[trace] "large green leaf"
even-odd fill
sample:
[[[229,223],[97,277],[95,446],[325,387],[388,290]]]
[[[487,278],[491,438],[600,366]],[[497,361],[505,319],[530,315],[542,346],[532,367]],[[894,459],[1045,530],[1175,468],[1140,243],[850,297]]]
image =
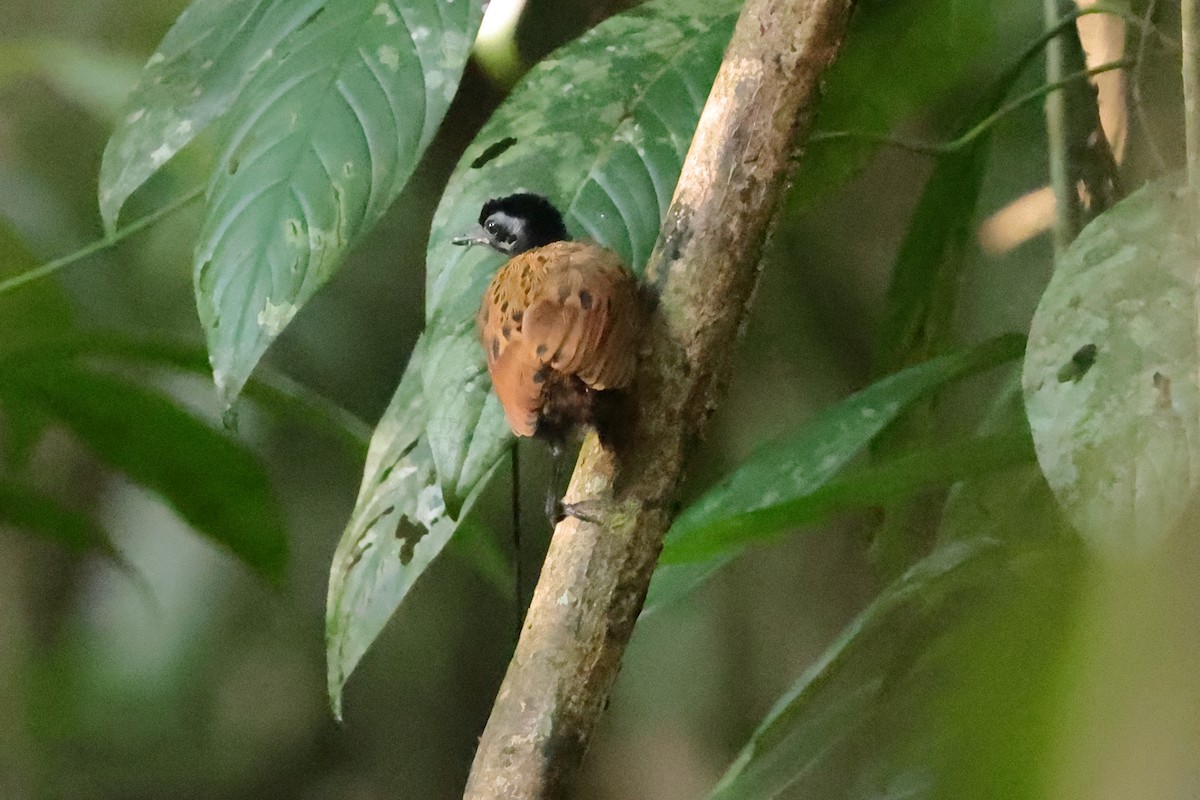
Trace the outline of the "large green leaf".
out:
[[[266,348],[341,263],[352,244],[376,222],[404,186],[454,96],[481,14],[482,0],[418,0],[402,3],[391,0],[342,0],[313,15],[271,51],[223,118],[219,161],[208,187],[205,220],[194,257],[197,305],[207,337],[215,381],[223,402],[231,403]]]
[[[255,457],[242,446],[179,408],[169,397],[110,376],[93,373],[58,359],[42,361],[7,361],[0,369],[0,396],[6,403],[11,396],[60,422],[106,462],[167,501],[196,530],[230,549],[237,557],[273,583],[281,583],[287,563],[287,539],[278,508],[272,498],[265,473]]]
[[[1189,195],[1167,182],[1146,186],[1089,224],[1064,254],[1035,314],[1023,374],[1026,407],[1041,469],[1069,518],[1099,552],[1118,557],[1151,549],[1178,524],[1200,490],[1200,352],[1198,348],[1196,271],[1200,253],[1196,238],[1196,210]]]
[[[111,134],[102,159],[99,182],[100,213],[110,233],[114,231],[120,211],[128,197],[174,155],[229,110],[241,90],[269,58],[274,48],[326,6],[327,0],[195,0],[181,14],[147,62],[137,84],[125,103],[123,115]]]
[[[960,480],[1034,461],[1033,451],[1027,433],[986,437],[965,436],[943,443],[927,443],[909,453],[880,461],[832,480],[807,494],[775,502],[757,509],[717,519],[683,539],[673,541],[664,547],[659,563],[670,564],[713,559],[751,544],[773,539],[787,530],[819,523],[840,512],[870,508],[934,487],[947,487]]]
[[[452,247],[450,239],[473,225],[484,200],[523,189],[548,196],[564,211],[570,231],[614,249],[639,273],[650,254],[699,116],[737,16],[736,0],[720,0],[702,5],[686,0],[653,0],[633,11],[614,16],[536,66],[491,118],[461,159],[434,218],[428,252],[427,316],[429,321],[429,354],[422,371],[426,398],[430,408],[429,437],[440,480],[452,509],[501,455],[509,435],[497,403],[489,395],[489,385],[473,322],[483,288],[502,260],[492,251]]]
[[[96,361],[125,366],[132,365],[188,373],[207,378],[211,373],[206,354],[202,346],[167,338],[131,336],[94,332],[82,336],[54,336],[11,355],[13,361],[56,359]],[[365,456],[371,433],[369,427],[354,415],[280,372],[266,367],[246,384],[244,394],[274,414],[291,417],[297,422],[324,429],[339,435],[357,459]]]
[[[936,358],[885,378],[818,414],[793,434],[763,447],[681,513],[665,538],[664,553],[667,559],[704,556],[722,564],[739,552],[749,538],[758,538],[758,526],[744,523],[748,517],[753,522],[755,513],[811,498],[867,446],[874,437],[916,400],[957,378],[983,370],[1020,355],[1023,346],[1020,337],[1006,335],[966,352]],[[692,564],[664,564],[656,570],[645,605],[650,610],[678,598],[678,591],[689,591],[715,570],[713,562]],[[691,539],[698,539],[697,551],[689,552]]]
[[[936,550],[885,590],[778,702],[711,797],[723,800],[775,797],[790,787],[799,792],[835,779],[850,798],[906,797],[915,800],[962,797],[1031,800],[1047,796],[1057,755],[1062,690],[1072,665],[1070,644],[1076,595],[1084,565],[1079,548],[1035,467],[1020,466],[961,483],[951,495]],[[1023,417],[1008,391],[982,431],[1024,432]]]
[[[410,366],[372,438],[357,503],[332,561],[326,613],[327,680],[333,712],[341,717],[343,685],[424,570],[444,548],[460,522],[449,517],[436,478],[430,448],[423,432],[429,413],[421,391],[419,369],[425,344],[422,338],[410,359]]]

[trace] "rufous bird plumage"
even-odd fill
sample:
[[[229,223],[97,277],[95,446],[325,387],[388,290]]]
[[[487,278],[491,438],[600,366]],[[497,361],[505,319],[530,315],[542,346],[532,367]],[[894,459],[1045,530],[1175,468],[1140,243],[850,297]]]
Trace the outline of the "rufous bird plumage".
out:
[[[476,231],[453,241],[462,244],[483,243],[511,257],[497,272],[483,296],[476,321],[493,385],[512,429],[518,436],[536,436],[560,445],[580,426],[594,426],[605,444],[611,433],[607,418],[613,392],[626,388],[633,379],[643,312],[636,280],[617,254],[591,242],[569,241],[561,215],[545,197],[522,193],[488,201],[482,209]]]

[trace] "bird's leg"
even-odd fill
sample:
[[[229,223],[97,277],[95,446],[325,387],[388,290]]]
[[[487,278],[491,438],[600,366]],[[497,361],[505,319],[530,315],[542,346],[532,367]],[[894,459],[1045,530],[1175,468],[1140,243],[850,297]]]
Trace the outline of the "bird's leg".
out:
[[[600,501],[590,500],[584,500],[576,503],[564,503],[560,504],[561,514],[564,517],[572,517],[586,523],[599,525],[601,521],[599,516],[600,508]]]
[[[549,446],[551,458],[551,470],[546,497],[545,512],[552,526],[557,526],[558,522],[564,517],[564,508],[559,487],[564,469],[565,455],[565,448],[563,443],[558,441],[552,441]]]
[[[567,456],[565,444],[559,442],[551,442],[549,446],[551,457],[551,473],[545,501],[545,512],[552,526],[556,527],[558,523],[567,517],[572,517],[591,524],[599,524],[598,502],[585,500],[575,503],[564,503],[560,489]]]

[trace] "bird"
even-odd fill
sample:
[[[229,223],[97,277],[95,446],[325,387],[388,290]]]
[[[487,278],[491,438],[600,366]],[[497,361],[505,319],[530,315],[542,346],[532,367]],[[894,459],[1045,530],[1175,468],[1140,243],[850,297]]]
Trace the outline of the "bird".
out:
[[[637,280],[618,254],[593,242],[571,240],[559,210],[543,195],[522,192],[488,200],[482,206],[475,229],[451,240],[457,245],[485,245],[509,258],[495,274],[482,297],[476,323],[494,389],[514,435],[546,440],[555,459],[555,480],[560,474],[563,449],[578,433],[591,427],[607,449],[616,446],[621,427],[630,419],[627,391],[633,379],[645,312]],[[547,513],[554,519],[564,511],[557,498],[547,500]]]

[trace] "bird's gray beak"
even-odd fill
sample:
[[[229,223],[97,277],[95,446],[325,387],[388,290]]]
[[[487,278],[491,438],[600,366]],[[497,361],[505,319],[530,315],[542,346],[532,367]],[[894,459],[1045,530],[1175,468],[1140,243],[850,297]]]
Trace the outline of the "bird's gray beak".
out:
[[[451,243],[455,245],[464,245],[468,246],[475,245],[486,245],[490,243],[490,238],[482,225],[476,225],[474,228],[462,235],[452,238]]]

